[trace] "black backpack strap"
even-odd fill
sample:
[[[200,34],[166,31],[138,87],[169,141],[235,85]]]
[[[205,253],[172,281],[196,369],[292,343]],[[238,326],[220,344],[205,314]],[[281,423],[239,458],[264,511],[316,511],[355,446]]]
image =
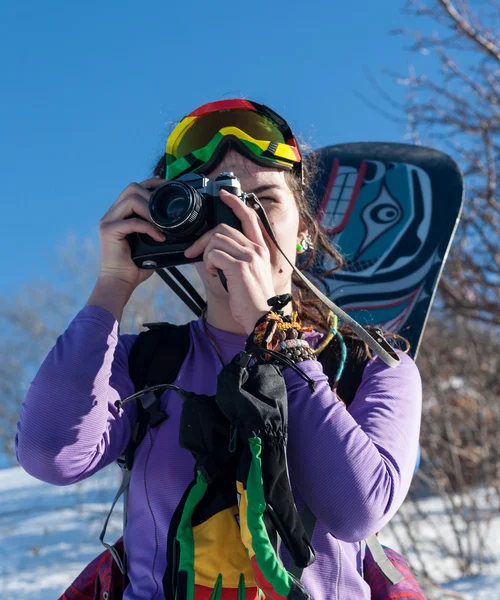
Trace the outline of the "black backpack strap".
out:
[[[150,329],[139,334],[131,350],[129,357],[129,373],[136,391],[158,384],[169,384],[174,382],[190,348],[190,323],[179,326],[167,323],[144,324]],[[107,525],[115,505],[122,494],[124,495],[124,531],[126,524],[126,512],[128,489],[135,452],[147,433],[148,427],[156,427],[167,418],[167,414],[161,409],[160,400],[162,392],[158,391],[153,393],[149,393],[137,399],[137,419],[132,431],[130,440],[124,452],[117,460],[118,465],[124,470],[122,483],[116,495],[106,520],[100,536],[101,543],[111,552],[120,571],[125,575],[126,571],[126,562],[121,560],[115,549],[104,541]]]
[[[190,323],[178,326],[168,323],[147,323],[148,330],[139,334],[131,350],[129,357],[129,373],[136,391],[155,385],[173,383],[176,378],[189,350],[190,344]],[[123,469],[128,470],[132,468],[135,451],[145,437],[148,426],[155,427],[167,419],[167,414],[161,410],[160,400],[163,391],[157,391],[150,394],[146,394],[137,400],[137,420],[132,432],[130,441],[122,455],[118,458],[118,463]]]
[[[178,325],[167,323],[147,323],[143,326],[148,327],[148,331],[140,333],[131,350],[129,358],[129,373],[137,392],[147,386],[172,383],[175,379],[189,350],[190,344],[190,324]]]

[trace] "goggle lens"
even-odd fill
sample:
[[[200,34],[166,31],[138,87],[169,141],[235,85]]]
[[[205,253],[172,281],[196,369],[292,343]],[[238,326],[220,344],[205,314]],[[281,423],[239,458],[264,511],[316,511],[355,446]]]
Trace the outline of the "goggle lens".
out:
[[[283,134],[272,121],[254,111],[236,109],[212,113],[196,119],[172,149],[174,158],[185,156],[207,145],[219,131],[226,127],[235,127],[257,140],[275,141],[281,143],[286,143]]]

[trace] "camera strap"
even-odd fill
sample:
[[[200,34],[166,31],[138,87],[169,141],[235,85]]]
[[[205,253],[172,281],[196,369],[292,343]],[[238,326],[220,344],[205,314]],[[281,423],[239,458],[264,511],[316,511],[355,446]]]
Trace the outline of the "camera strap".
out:
[[[175,267],[168,267],[167,270],[163,269],[157,269],[156,272],[161,278],[177,295],[197,317],[201,316],[203,311],[206,306],[206,303],[194,287],[184,275]],[[173,279],[177,279],[177,282]]]
[[[320,291],[301,273],[280,248],[266,214],[265,210],[255,194],[247,194],[247,203],[255,210],[262,222],[267,233],[272,241],[296,274],[305,283],[312,293],[367,344],[369,348],[389,366],[394,368],[399,365],[400,359],[394,349],[384,338],[378,330],[367,330]],[[176,267],[167,267],[168,273],[163,269],[157,269],[156,272],[163,280],[193,312],[197,317],[201,316],[206,303],[187,279]],[[223,273],[219,269],[219,278],[227,291],[226,279]]]

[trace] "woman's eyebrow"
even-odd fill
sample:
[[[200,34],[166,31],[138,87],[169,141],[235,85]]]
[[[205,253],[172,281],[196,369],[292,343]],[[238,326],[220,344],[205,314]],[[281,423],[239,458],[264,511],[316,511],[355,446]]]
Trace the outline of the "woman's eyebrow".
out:
[[[258,186],[249,192],[246,193],[252,193],[258,196],[260,194],[267,191],[276,190],[280,190],[281,188],[280,184],[276,184],[272,183],[274,184],[263,184],[259,186]]]

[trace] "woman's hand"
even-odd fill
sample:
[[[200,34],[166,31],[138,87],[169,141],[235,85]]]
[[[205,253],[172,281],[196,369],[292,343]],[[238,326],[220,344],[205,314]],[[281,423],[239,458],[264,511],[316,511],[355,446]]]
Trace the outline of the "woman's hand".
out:
[[[233,317],[245,330],[248,335],[252,332],[258,319],[269,311],[267,300],[275,295],[269,251],[265,242],[258,217],[254,210],[244,204],[241,199],[225,190],[220,190],[220,199],[232,209],[237,218],[241,221],[243,233],[225,224],[220,224],[203,235],[185,251],[185,256],[190,258],[203,254],[204,265],[210,274],[218,276],[217,269],[221,269],[226,277],[231,312]]]
[[[131,251],[126,236],[134,232],[147,234],[159,242],[165,241],[165,236],[151,221],[149,216],[148,205],[151,192],[146,188],[156,188],[164,183],[164,179],[154,178],[139,183],[132,183],[126,187],[100,221],[101,265],[99,278],[86,305],[99,306],[109,311],[119,322],[125,306],[135,288],[153,274],[153,270],[140,269],[136,266],[131,257]]]
[[[126,187],[100,221],[101,264],[100,278],[113,280],[122,285],[129,286],[132,292],[141,283],[151,276],[153,270],[139,269],[132,260],[130,248],[126,236],[134,232],[147,234],[159,242],[165,241],[165,236],[151,221],[148,209],[148,204],[151,193],[147,188],[156,188],[166,182],[162,179],[154,178],[139,183],[132,183]]]

